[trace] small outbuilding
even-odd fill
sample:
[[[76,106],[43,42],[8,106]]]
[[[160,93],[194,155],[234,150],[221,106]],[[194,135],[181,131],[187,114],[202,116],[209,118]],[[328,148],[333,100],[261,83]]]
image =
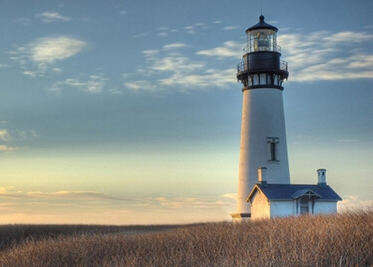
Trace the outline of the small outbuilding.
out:
[[[251,210],[251,219],[259,219],[279,217],[307,214],[333,213],[337,212],[337,202],[343,199],[329,186],[326,183],[326,169],[321,169],[317,170],[318,174],[318,184],[268,184],[266,178],[266,168],[258,168],[258,182],[252,189],[246,201],[250,202]]]

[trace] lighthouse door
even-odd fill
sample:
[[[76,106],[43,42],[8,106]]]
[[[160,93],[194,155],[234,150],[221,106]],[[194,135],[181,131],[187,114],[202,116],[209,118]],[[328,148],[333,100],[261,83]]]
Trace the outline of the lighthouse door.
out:
[[[300,203],[300,214],[308,214],[309,212],[308,208],[309,208],[308,202],[308,198],[301,198]]]

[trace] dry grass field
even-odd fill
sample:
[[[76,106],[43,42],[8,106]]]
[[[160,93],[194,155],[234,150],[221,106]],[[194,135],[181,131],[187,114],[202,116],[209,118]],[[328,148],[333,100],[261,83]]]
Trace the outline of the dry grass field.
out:
[[[237,224],[227,222],[182,226],[86,226],[82,225],[70,226],[58,226],[6,225],[0,226],[0,266],[231,266],[373,266],[373,210],[365,210],[334,215],[290,217]]]

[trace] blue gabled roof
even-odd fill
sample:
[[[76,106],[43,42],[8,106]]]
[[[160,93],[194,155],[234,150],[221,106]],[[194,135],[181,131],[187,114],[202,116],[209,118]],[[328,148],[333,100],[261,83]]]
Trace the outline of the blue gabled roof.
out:
[[[307,193],[305,192],[311,191],[317,195],[321,200],[328,201],[338,201],[343,200],[329,185],[323,186],[312,184],[265,184],[267,185],[260,184],[256,184],[251,191],[247,199],[248,202],[257,190],[259,190],[264,193],[265,196],[270,200],[291,200],[302,196],[301,192]]]

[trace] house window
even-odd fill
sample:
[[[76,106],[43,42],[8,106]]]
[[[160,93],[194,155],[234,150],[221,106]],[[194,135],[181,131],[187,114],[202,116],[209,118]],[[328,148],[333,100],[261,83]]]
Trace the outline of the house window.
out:
[[[268,137],[267,140],[268,161],[273,162],[278,162],[278,148],[279,138],[272,137]]]

